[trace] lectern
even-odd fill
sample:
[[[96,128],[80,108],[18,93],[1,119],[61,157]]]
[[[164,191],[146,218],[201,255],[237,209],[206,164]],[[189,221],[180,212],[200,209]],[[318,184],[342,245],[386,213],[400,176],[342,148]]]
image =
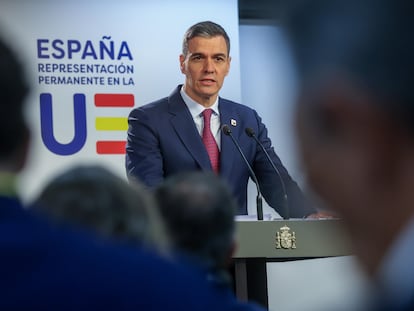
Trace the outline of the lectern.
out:
[[[238,250],[234,257],[235,289],[237,297],[243,301],[252,300],[268,308],[267,276],[266,263],[278,261],[297,260],[337,256],[351,255],[350,243],[343,231],[343,225],[341,220],[333,219],[316,220],[300,219],[290,220],[258,221],[237,221],[237,238],[239,245]]]

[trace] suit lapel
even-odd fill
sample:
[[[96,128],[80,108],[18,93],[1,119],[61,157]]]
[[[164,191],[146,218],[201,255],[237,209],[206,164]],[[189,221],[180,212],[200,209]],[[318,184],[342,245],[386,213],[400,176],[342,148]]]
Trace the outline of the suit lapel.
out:
[[[179,86],[169,97],[169,111],[172,116],[171,123],[178,136],[189,152],[202,169],[211,170],[211,164],[208,155],[201,138],[194,123],[193,119],[179,92],[180,88]]]
[[[220,175],[222,176],[231,177],[232,168],[235,162],[233,157],[240,157],[240,156],[230,137],[226,136],[225,134],[221,133],[221,142],[220,165]],[[229,107],[223,99],[219,99],[219,104],[220,118],[221,126],[227,124],[231,129],[234,137],[237,140],[240,134],[240,130],[238,124],[238,114]],[[236,126],[234,126],[234,121],[236,121]]]

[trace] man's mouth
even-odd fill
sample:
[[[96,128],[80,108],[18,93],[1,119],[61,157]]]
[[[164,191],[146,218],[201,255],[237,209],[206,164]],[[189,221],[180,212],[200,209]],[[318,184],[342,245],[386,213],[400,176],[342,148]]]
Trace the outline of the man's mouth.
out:
[[[215,80],[213,79],[202,79],[200,80],[201,84],[206,85],[211,85],[215,83]]]

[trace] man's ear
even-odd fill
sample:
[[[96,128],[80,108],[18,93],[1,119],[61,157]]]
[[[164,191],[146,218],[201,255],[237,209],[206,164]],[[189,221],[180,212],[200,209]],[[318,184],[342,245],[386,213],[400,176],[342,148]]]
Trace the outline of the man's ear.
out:
[[[185,74],[185,57],[182,53],[179,57],[180,67],[181,72],[184,74]]]
[[[231,66],[231,61],[232,59],[229,55],[228,59],[228,63],[227,67],[226,76],[227,76],[230,70]]]

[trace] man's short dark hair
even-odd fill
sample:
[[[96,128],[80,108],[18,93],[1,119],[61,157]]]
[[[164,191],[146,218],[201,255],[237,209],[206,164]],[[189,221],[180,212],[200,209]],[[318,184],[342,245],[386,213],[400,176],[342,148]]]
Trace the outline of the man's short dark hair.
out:
[[[227,53],[229,56],[230,50],[230,41],[229,37],[223,27],[213,22],[209,21],[203,21],[205,22],[200,22],[190,27],[186,32],[184,36],[182,47],[182,53],[185,57],[188,52],[188,42],[195,37],[212,38],[212,37],[221,36],[224,38],[227,46]]]
[[[234,220],[236,209],[236,204],[226,184],[212,173],[203,172],[180,173],[167,179],[156,191],[155,196],[165,222],[173,248],[196,257],[211,268],[223,268],[230,252],[234,238],[235,224]]]

